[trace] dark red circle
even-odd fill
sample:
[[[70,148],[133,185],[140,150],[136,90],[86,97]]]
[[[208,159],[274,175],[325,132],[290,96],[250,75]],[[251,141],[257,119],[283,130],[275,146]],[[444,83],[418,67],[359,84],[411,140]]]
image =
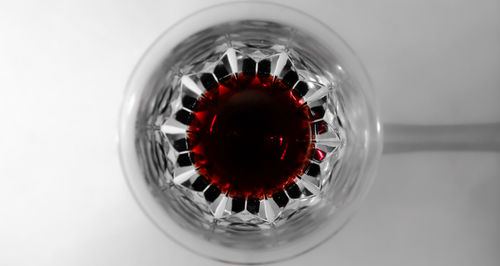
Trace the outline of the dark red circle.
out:
[[[291,88],[285,85],[280,79],[269,76],[264,77],[250,76],[239,74],[237,78],[233,76],[219,83],[218,86],[205,92],[198,100],[194,113],[194,117],[188,129],[188,140],[195,164],[199,173],[218,186],[224,193],[228,193],[234,197],[250,197],[263,198],[283,189],[289,183],[302,173],[310,158],[313,147],[311,139],[311,117],[309,109],[302,99],[295,97],[292,93]]]

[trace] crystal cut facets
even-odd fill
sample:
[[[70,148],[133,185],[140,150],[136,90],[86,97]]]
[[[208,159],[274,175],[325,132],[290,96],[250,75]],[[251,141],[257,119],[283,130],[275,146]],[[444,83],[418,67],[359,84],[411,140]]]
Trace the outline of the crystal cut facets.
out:
[[[291,183],[285,188],[287,193],[290,198],[295,199],[300,197],[301,196],[301,192],[299,186],[295,183]]]
[[[284,77],[288,73],[289,73],[293,66],[293,65],[289,58],[287,54],[283,52],[284,53],[280,53],[278,56],[270,57],[274,59],[273,61],[272,59],[272,65],[274,65],[273,77],[274,76],[285,80]]]
[[[248,199],[247,200],[247,205],[246,207],[247,211],[251,213],[252,214],[257,214],[259,210],[260,206],[260,202],[259,199],[255,198],[250,198]]]
[[[204,193],[205,199],[209,202],[213,202],[221,193],[221,191],[215,185],[211,185]]]
[[[232,199],[232,202],[231,211],[237,213],[243,211],[245,208],[245,199],[240,197],[236,197]]]
[[[195,110],[197,103],[197,98],[189,95],[185,95],[182,99],[182,105],[187,109],[191,110]]]
[[[294,87],[292,92],[296,97],[301,98],[305,96],[308,93],[309,89],[308,85],[306,82],[302,81],[298,81],[296,85]]]
[[[186,198],[191,198],[193,204],[207,212],[213,219],[233,223],[237,221],[244,224],[272,224],[296,212],[302,206],[320,193],[323,185],[327,183],[330,161],[339,157],[330,155],[338,153],[344,142],[336,111],[328,108],[332,101],[332,84],[323,83],[317,75],[308,73],[300,59],[289,56],[295,51],[285,51],[283,46],[276,46],[269,50],[262,50],[258,47],[240,47],[236,48],[230,47],[220,51],[218,58],[213,58],[201,68],[183,68],[183,72],[176,78],[176,83],[171,85],[178,93],[161,96],[170,100],[169,110],[160,121],[159,128],[162,138],[159,145],[154,143],[156,154],[154,159],[158,173],[163,173],[167,177],[166,181],[182,190]],[[278,189],[266,190],[259,192],[244,193],[206,174],[210,166],[201,154],[206,153],[206,147],[193,141],[192,135],[203,129],[211,132],[221,126],[223,117],[213,115],[206,107],[233,93],[231,86],[235,82],[249,87],[258,85],[286,96],[307,121],[308,140],[306,161],[294,175],[284,181]],[[276,146],[282,161],[286,159],[297,140],[270,135],[267,139],[258,140]],[[205,121],[209,117],[210,122],[207,127],[202,127],[199,121]],[[168,108],[164,102],[156,104],[164,110]],[[235,132],[228,132],[225,138],[229,141]],[[251,114],[255,116],[264,111],[255,109]],[[268,167],[262,174],[272,173],[273,168]],[[163,149],[162,145],[167,145],[169,149]],[[246,97],[253,97],[250,91]],[[253,165],[250,158],[248,164]]]
[[[196,169],[194,167],[190,166],[191,167],[176,168],[174,171],[174,175],[173,182],[176,184],[180,185],[184,183],[184,182],[188,180],[195,175],[197,175]]]
[[[270,75],[271,71],[271,62],[269,59],[265,59],[261,61],[260,61],[257,66],[257,74],[260,76],[266,76]]]
[[[314,163],[310,163],[306,169],[305,174],[310,176],[313,177],[318,177],[321,173],[320,166],[318,164]]]
[[[261,211],[262,214],[260,216],[268,221],[274,221],[277,216],[279,213],[280,212],[279,207],[273,200],[265,198],[267,199],[263,200],[263,212]]]
[[[193,118],[193,117],[192,113],[184,109],[180,109],[176,114],[175,119],[181,123],[185,125],[189,125],[191,122]]]
[[[176,140],[173,142],[173,146],[176,150],[180,152],[187,151],[188,149],[188,143],[186,139],[185,138],[181,138],[181,139]]]
[[[205,89],[205,90],[209,90],[213,89],[218,86],[216,85],[218,84],[216,78],[215,80],[214,74],[210,73],[203,73],[200,77],[201,84],[202,84]]]
[[[242,69],[242,73],[247,75],[251,75],[256,73],[256,62],[251,58],[246,58],[242,60],[242,64],[241,69]]]
[[[314,120],[319,119],[323,117],[325,113],[325,110],[323,106],[315,106],[310,108],[312,115],[312,116]]]
[[[208,180],[203,176],[199,175],[196,179],[191,185],[191,189],[192,189],[195,191],[201,192],[201,191],[205,190],[206,187],[210,184]]]
[[[217,206],[214,212],[214,217],[216,218],[220,218],[225,214],[226,210],[226,206],[228,202],[228,198],[227,196],[223,196]]]
[[[189,93],[198,97],[202,94],[204,90],[202,86],[201,82],[198,76],[199,75],[192,75],[188,76],[186,75],[181,78],[181,89],[183,93]]]
[[[301,180],[297,180],[297,183],[304,186],[312,195],[317,195],[320,193],[320,189],[319,185],[314,184],[316,183],[315,180],[311,180],[311,179],[306,177],[304,178],[299,179]]]
[[[289,71],[284,75],[283,79],[282,79],[284,84],[290,87],[293,87],[298,80],[299,77],[295,71]]]
[[[218,80],[220,81],[224,79],[230,75],[230,74],[227,70],[225,65],[223,64],[219,64],[215,67],[214,72],[214,73]]]
[[[279,207],[285,207],[289,200],[288,196],[282,191],[279,191],[272,195],[272,198],[276,203]]]
[[[320,149],[314,149],[313,154],[313,160],[317,162],[322,162],[325,158],[326,156],[326,152]]]

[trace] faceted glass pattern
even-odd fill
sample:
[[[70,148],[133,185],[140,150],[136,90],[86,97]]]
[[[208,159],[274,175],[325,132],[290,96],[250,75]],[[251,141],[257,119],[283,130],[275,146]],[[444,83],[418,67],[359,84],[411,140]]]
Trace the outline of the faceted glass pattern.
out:
[[[193,205],[190,209],[197,209],[209,223],[213,222],[229,224],[258,225],[262,227],[275,226],[301,209],[313,203],[315,198],[328,183],[332,171],[342,153],[345,136],[341,124],[338,110],[332,97],[335,84],[318,74],[304,67],[299,53],[280,45],[258,47],[233,40],[212,48],[214,51],[205,51],[204,61],[185,62],[176,72],[166,76],[166,87],[158,98],[153,111],[155,114],[154,125],[148,132],[154,139],[149,144],[148,167],[155,173],[158,183],[167,188],[176,190],[183,195],[184,204]],[[311,147],[306,163],[298,171],[299,175],[290,177],[280,189],[244,195],[231,195],[231,191],[202,174],[203,172],[196,163],[196,154],[190,144],[190,126],[196,118],[195,107],[206,91],[219,89],[221,83],[229,78],[236,78],[242,74],[273,78],[280,81],[287,86],[293,98],[307,109],[310,121],[308,125]]]
[[[315,247],[339,231],[358,207],[372,182],[381,150],[381,131],[374,102],[375,97],[363,66],[346,43],[333,31],[320,22],[302,12],[274,4],[247,1],[215,6],[184,19],[161,35],[144,55],[129,80],[122,110],[120,129],[120,156],[129,186],[141,207],[162,232],[181,245],[198,254],[226,262],[252,264],[273,262],[299,255]]]

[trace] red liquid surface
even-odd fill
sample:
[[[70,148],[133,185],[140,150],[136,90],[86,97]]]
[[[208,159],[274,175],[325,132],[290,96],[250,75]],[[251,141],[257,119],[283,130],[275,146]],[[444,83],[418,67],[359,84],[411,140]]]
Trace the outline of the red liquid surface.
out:
[[[302,174],[312,155],[311,115],[308,106],[304,104],[302,100],[293,95],[290,88],[277,78],[250,76],[239,74],[237,79],[233,76],[219,83],[217,87],[205,92],[198,101],[194,112],[195,116],[188,129],[188,141],[198,172],[216,185],[224,193],[228,193],[233,197],[249,197],[262,198],[284,189],[286,185],[294,181],[297,176]]]

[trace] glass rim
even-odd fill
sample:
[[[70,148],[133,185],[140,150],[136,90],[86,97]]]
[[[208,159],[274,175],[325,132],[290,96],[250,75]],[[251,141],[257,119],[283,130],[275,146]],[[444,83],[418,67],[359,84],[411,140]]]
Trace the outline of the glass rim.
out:
[[[364,84],[362,92],[366,94],[365,97],[373,100],[367,103],[372,110],[376,110],[376,101],[369,77],[363,65],[352,49],[340,36],[324,23],[300,10],[279,4],[258,1],[217,4],[200,10],[185,17],[168,28],[150,45],[134,68],[127,83],[120,114],[119,125],[119,155],[122,170],[129,188],[141,209],[162,233],[181,246],[201,256],[219,261],[229,263],[256,264],[271,263],[293,258],[313,249],[328,240],[340,230],[347,222],[356,208],[352,206],[343,212],[342,219],[336,221],[336,226],[331,225],[332,230],[326,234],[324,232],[314,240],[299,247],[292,245],[267,252],[258,252],[233,249],[214,245],[200,237],[196,237],[184,231],[181,226],[171,219],[156,200],[143,179],[136,178],[143,175],[138,162],[139,160],[135,152],[135,124],[141,89],[147,85],[149,79],[173,47],[180,41],[199,31],[225,22],[248,19],[272,21],[298,27],[300,23],[291,24],[289,18],[285,16],[284,12],[292,13],[301,24],[313,25],[324,33],[328,33],[325,39],[332,38],[337,42],[336,48],[342,48],[351,61],[348,65],[354,65],[362,76]],[[375,138],[370,147],[374,152],[375,161],[366,169],[365,174],[374,175],[382,149],[382,131],[377,112],[373,111],[371,123],[375,131]],[[231,10],[230,16],[215,16],[225,10]],[[169,43],[168,39],[177,40]],[[364,193],[368,191],[371,181]],[[358,202],[364,197],[362,194]]]

